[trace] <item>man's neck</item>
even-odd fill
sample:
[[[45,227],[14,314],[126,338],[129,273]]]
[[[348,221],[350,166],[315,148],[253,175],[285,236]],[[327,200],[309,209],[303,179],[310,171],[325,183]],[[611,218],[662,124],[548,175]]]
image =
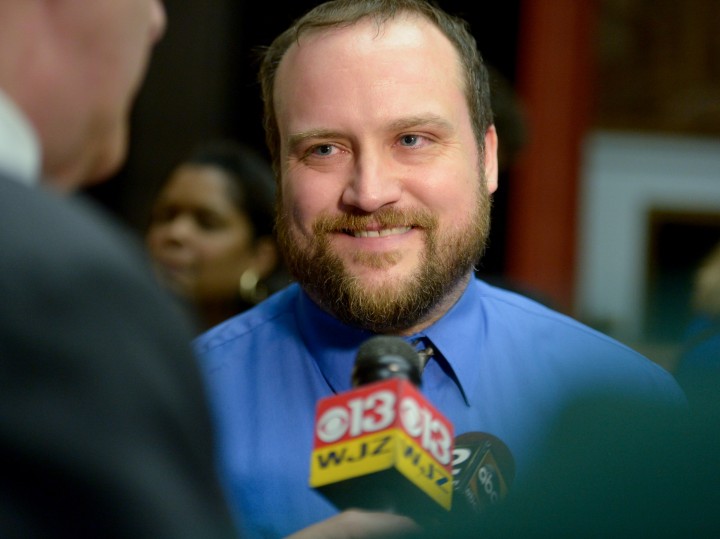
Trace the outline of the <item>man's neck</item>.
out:
[[[452,308],[462,295],[466,288],[472,276],[471,272],[466,274],[463,278],[456,283],[424,318],[408,328],[390,332],[390,334],[401,336],[410,336],[418,333],[426,329],[431,326],[441,318]]]
[[[361,329],[367,330],[386,335],[409,336],[414,335],[424,330],[432,325],[445,315],[455,304],[463,294],[473,276],[472,270],[455,283],[445,295],[435,305],[427,314],[420,319],[413,322],[406,326],[391,328],[382,331],[378,331],[374,328],[358,326]],[[333,316],[337,318],[331,310],[324,306],[324,303],[317,298],[312,294],[305,290],[306,293],[316,305]]]

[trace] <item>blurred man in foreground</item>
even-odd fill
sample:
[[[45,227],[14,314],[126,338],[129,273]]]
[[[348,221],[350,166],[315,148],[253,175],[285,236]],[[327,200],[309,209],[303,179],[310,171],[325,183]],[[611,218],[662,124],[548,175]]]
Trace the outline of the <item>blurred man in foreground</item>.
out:
[[[166,14],[158,0],[29,1],[0,1],[0,319],[0,537],[145,537],[162,538],[231,537],[235,535],[214,471],[211,431],[203,390],[190,349],[191,327],[156,285],[142,250],[119,225],[69,194],[71,190],[105,179],[121,165],[127,152],[129,111],[146,69],[150,50],[163,34]]]

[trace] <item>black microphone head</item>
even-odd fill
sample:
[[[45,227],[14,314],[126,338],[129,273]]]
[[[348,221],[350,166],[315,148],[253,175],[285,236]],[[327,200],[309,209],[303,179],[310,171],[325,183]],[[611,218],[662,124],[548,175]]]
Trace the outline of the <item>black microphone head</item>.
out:
[[[453,454],[453,510],[464,518],[472,518],[483,513],[506,497],[515,475],[515,463],[509,448],[496,436],[482,432],[470,432],[456,436]]]
[[[512,484],[515,476],[515,463],[513,455],[507,445],[497,437],[491,434],[484,432],[468,432],[458,435],[455,439],[456,452],[459,447],[473,448],[471,449],[476,452],[483,451],[481,452],[491,451],[498,467],[508,487]]]
[[[410,381],[417,386],[421,386],[421,365],[417,351],[409,344],[400,337],[379,335],[370,338],[361,345],[358,351],[351,378],[353,388],[377,381],[393,378],[402,378]]]

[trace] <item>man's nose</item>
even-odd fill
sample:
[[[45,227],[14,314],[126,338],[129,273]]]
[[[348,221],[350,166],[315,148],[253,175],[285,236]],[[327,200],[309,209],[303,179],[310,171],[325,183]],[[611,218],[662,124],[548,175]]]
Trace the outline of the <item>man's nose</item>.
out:
[[[378,152],[363,152],[358,154],[349,175],[342,197],[342,203],[369,213],[376,211],[385,206],[398,202],[402,193],[402,183],[397,167],[393,163],[391,158]]]

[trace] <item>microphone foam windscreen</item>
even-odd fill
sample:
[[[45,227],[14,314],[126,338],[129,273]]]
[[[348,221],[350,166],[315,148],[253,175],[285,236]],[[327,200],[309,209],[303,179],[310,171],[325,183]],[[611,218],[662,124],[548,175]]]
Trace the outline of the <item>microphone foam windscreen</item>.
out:
[[[365,341],[358,350],[352,376],[352,385],[356,387],[369,383],[390,378],[401,378],[409,380],[416,386],[420,386],[421,380],[421,365],[417,351],[409,344],[400,337],[393,336],[377,335]]]

